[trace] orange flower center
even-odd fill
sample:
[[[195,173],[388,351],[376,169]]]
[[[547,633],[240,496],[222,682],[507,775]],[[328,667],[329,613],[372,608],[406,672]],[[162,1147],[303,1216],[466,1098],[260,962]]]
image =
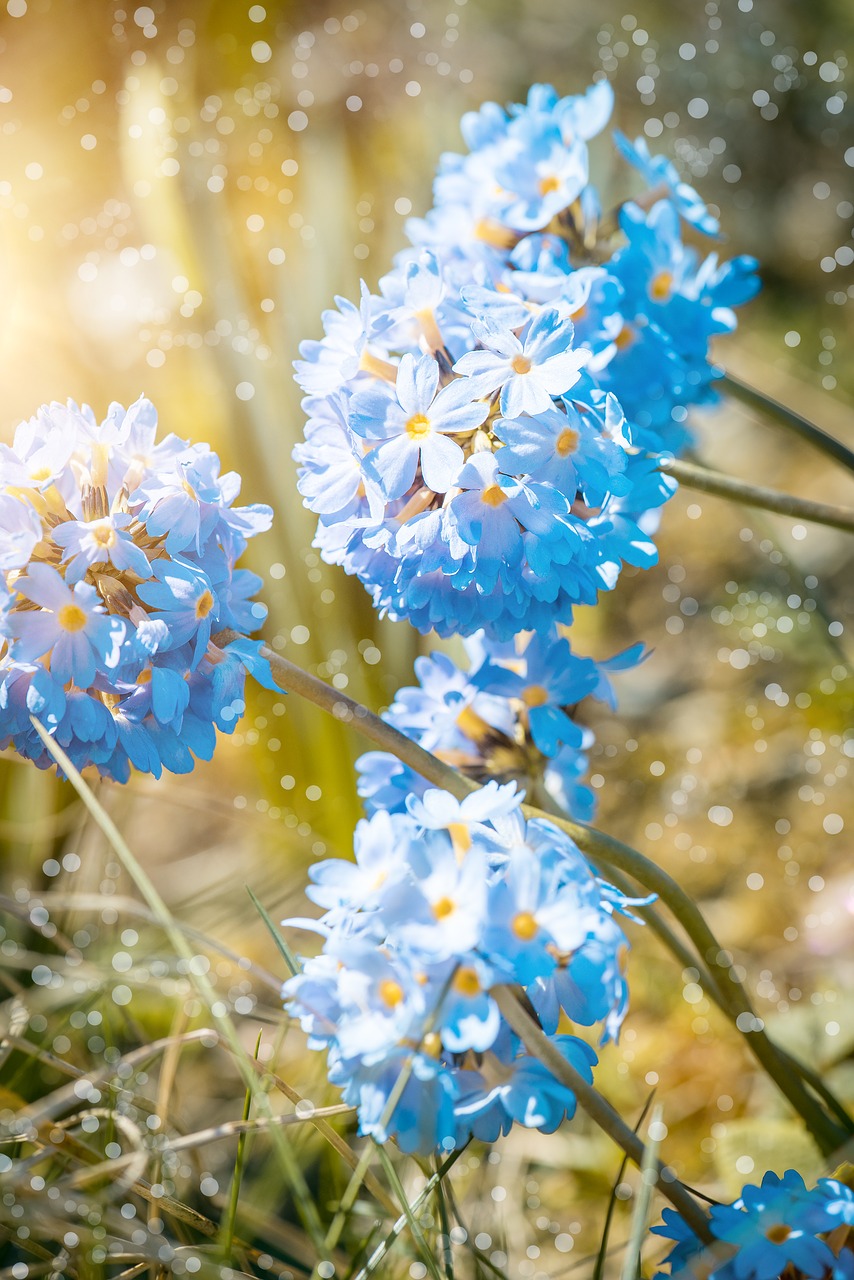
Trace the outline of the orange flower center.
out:
[[[454,975],[452,985],[454,989],[462,995],[473,996],[480,992],[481,986],[475,968],[468,966],[461,966]]]
[[[481,498],[483,503],[492,507],[497,507],[507,500],[508,496],[499,485],[494,484],[487,487],[482,491]]]
[[[200,596],[196,603],[195,612],[197,619],[201,620],[207,617],[213,608],[214,601],[213,596],[210,590],[205,589]]]
[[[562,430],[556,441],[555,448],[556,452],[560,457],[564,457],[575,450],[578,444],[578,433],[572,429],[568,427]]]
[[[538,931],[539,927],[532,913],[528,912],[520,912],[515,915],[512,921],[511,926],[512,930],[516,937],[523,941],[529,941],[535,937]]]
[[[792,1233],[792,1229],[785,1224],[779,1223],[771,1226],[765,1232],[766,1237],[771,1243],[778,1244],[784,1243]]]
[[[522,699],[528,707],[536,707],[544,705],[549,699],[548,691],[542,685],[532,685],[525,688],[522,693]]]
[[[390,1008],[394,1008],[404,1000],[404,993],[402,988],[399,983],[391,979],[385,979],[379,985],[379,994],[382,1001]]]
[[[516,374],[525,374],[529,373],[532,367],[532,363],[530,359],[523,355],[516,355],[511,362],[511,367]]]
[[[660,270],[653,278],[649,287],[649,292],[652,299],[659,302],[665,301],[669,298],[672,291],[673,283],[673,274],[667,270]]]

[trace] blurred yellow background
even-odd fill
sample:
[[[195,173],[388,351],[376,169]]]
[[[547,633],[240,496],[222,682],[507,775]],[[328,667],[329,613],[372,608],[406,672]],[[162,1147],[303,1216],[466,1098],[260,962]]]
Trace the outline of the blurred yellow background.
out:
[[[0,12],[0,271],[5,287],[0,329],[0,438],[47,399],[88,401],[98,415],[145,392],[159,408],[162,431],[207,441],[244,477],[243,500],[273,503],[275,528],[252,548],[248,563],[264,576],[270,643],[376,710],[389,703],[431,641],[375,617],[363,588],[318,561],[290,455],[303,427],[290,364],[335,294],[356,297],[360,275],[373,287],[404,243],[405,216],[425,211],[439,153],[460,148],[459,117],[485,100],[517,101],[535,80],[577,93],[601,70],[617,89],[616,126],[671,156],[723,217],[726,255],[746,251],[760,258],[765,286],[715,358],[851,442],[854,144],[849,95],[854,19],[847,0],[673,3],[668,0],[427,0],[270,4],[169,0],[126,6],[102,0],[8,0]],[[573,643],[599,658],[641,638],[655,651],[643,668],[619,678],[620,709],[581,708],[598,739],[590,760],[601,826],[660,860],[701,902],[724,944],[735,953],[770,1027],[854,1097],[854,877],[850,859],[854,594],[845,535],[735,508],[684,491],[664,510],[659,568],[627,573],[613,595],[579,614]],[[249,884],[275,920],[302,911],[306,865],[326,852],[345,855],[359,811],[351,762],[365,745],[315,709],[257,691],[236,735],[192,775],[97,789],[179,918],[271,973],[243,1011],[246,1043],[274,1013],[281,962],[243,887]],[[656,1086],[671,1133],[668,1155],[686,1178],[732,1194],[761,1163],[816,1164],[734,1036],[653,940],[633,930],[632,1009],[621,1045],[604,1051],[600,1083],[632,1118]],[[27,933],[28,912],[43,901],[67,936],[102,921],[91,953],[106,963],[126,920],[130,887],[61,784],[10,758],[0,761],[0,840],[8,935],[24,951],[5,953],[16,981],[27,982],[30,954],[51,943]],[[484,1230],[515,1276],[555,1274],[566,1264],[553,1240],[578,1237],[573,1256],[596,1245],[606,1191],[618,1164],[613,1150],[582,1124],[554,1138],[514,1134],[497,1164],[472,1167]],[[730,403],[696,417],[700,457],[725,470],[810,497],[851,504],[852,483],[800,444]],[[239,1115],[241,1087],[198,1061],[175,1093],[186,1120]],[[178,1015],[150,967],[130,1010],[150,1034],[165,1034]],[[278,1069],[302,1091],[322,1101],[322,1066],[290,1031]],[[591,157],[607,200],[621,200],[635,188],[603,137]],[[60,1034],[81,1063],[92,1050],[64,1024],[74,1005],[69,989],[49,1007],[45,1044]],[[283,1221],[289,1213],[258,1174],[256,1192]],[[161,953],[164,941],[149,929],[140,945]],[[408,1274],[405,1249],[388,1275]],[[109,997],[93,971],[93,1000]],[[321,1157],[307,1138],[307,1166]]]

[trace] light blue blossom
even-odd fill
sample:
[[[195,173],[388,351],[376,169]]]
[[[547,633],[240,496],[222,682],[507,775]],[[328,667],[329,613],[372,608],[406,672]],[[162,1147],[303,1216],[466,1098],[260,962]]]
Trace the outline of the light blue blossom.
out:
[[[464,355],[454,367],[456,372],[469,376],[474,394],[485,394],[501,388],[500,411],[506,417],[516,417],[523,413],[535,415],[552,409],[553,397],[568,391],[578,379],[580,370],[588,360],[588,352],[572,350],[574,330],[570,320],[561,318],[559,310],[546,308],[533,320],[521,338],[511,331],[486,323],[474,324],[473,331],[485,350]]]
[[[330,859],[313,868],[309,896],[325,910],[320,919],[285,922],[321,935],[324,949],[284,985],[285,999],[315,1048],[327,1050],[329,1078],[358,1110],[360,1130],[383,1141],[393,1135],[407,1151],[449,1150],[474,1135],[503,1132],[514,1122],[550,1131],[575,1109],[574,1095],[527,1055],[503,1019],[491,991],[497,983],[519,983],[530,1000],[543,998],[535,983],[567,957],[578,958],[570,1007],[615,1034],[627,1003],[618,954],[627,942],[612,913],[625,903],[615,889],[601,885],[572,841],[548,823],[524,821],[516,788],[491,786],[461,801],[430,788],[409,803],[410,813],[376,813],[356,829],[356,864]],[[589,1080],[596,1055],[578,1040],[557,1036],[555,1044]]]
[[[7,642],[0,663],[0,741],[47,768],[52,762],[29,719],[35,714],[80,768],[93,764],[105,775],[124,781],[133,767],[159,774],[163,767],[187,773],[197,758],[210,758],[215,742],[214,725],[231,733],[244,707],[243,688],[247,671],[271,685],[270,665],[245,633],[258,628],[267,610],[250,598],[262,584],[257,576],[233,566],[249,539],[271,523],[268,507],[234,507],[240,484],[237,474],[221,475],[217,455],[172,435],[156,442],[157,415],[152,405],[142,397],[128,409],[114,403],[100,424],[88,406],[50,404],[17,428],[12,442],[0,454],[0,632]],[[241,634],[223,647],[214,642],[214,626]]]

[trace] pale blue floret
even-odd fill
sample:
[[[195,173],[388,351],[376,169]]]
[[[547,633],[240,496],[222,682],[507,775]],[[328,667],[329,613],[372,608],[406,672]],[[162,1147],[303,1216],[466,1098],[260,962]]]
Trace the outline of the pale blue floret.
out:
[[[5,620],[8,631],[15,639],[15,657],[24,662],[34,661],[51,652],[51,673],[62,685],[69,681],[84,689],[92,684],[98,671],[114,669],[118,663],[125,630],[123,621],[108,616],[94,587],[86,583],[77,583],[72,592],[56,570],[45,564],[35,563],[30,566],[28,575],[15,581],[15,590],[41,608],[37,610],[10,613]]]
[[[571,320],[561,318],[557,309],[544,309],[531,323],[522,337],[489,322],[476,322],[472,329],[484,349],[463,356],[455,366],[455,371],[470,377],[473,394],[486,394],[501,388],[500,409],[504,416],[516,417],[523,413],[538,414],[552,408],[552,397],[563,394],[573,386],[589,356],[586,351],[572,350],[574,329]]]
[[[412,486],[419,464],[426,484],[435,492],[445,493],[455,482],[464,462],[463,449],[448,434],[471,431],[483,421],[488,411],[487,403],[472,403],[477,390],[461,379],[438,391],[439,367],[430,355],[417,359],[407,353],[401,358],[394,390],[383,384],[356,392],[351,402],[349,422],[354,432],[368,440],[381,441],[368,453],[364,466],[365,475],[377,485],[388,500],[400,498]]]
[[[710,237],[718,237],[720,230],[720,225],[696,190],[682,180],[675,165],[665,156],[651,156],[647,142],[643,137],[637,138],[633,144],[619,130],[614,130],[613,137],[618,149],[627,161],[639,170],[651,187],[663,186],[680,214],[687,222]]]
[[[151,575],[151,566],[144,552],[136,546],[126,528],[131,522],[130,515],[121,513],[91,521],[70,521],[57,527],[52,533],[53,541],[64,548],[65,580],[71,584],[81,580],[92,566],[99,563],[109,564],[119,570],[128,569],[143,580]]]

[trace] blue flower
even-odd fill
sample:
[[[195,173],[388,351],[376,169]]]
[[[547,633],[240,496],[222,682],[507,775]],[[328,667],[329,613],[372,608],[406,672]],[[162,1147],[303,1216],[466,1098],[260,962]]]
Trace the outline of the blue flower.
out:
[[[125,630],[122,620],[109,617],[94,586],[78,581],[73,590],[67,586],[58,572],[45,563],[32,563],[27,576],[16,579],[15,586],[18,595],[40,607],[35,610],[16,609],[6,619],[7,633],[16,639],[15,657],[26,663],[51,653],[51,670],[54,677],[63,684],[70,682],[84,689],[92,684],[99,669],[110,670],[117,665]]]
[[[319,920],[286,921],[320,934],[324,949],[284,986],[285,999],[315,1048],[328,1051],[328,1077],[359,1112],[360,1131],[383,1141],[394,1135],[405,1151],[448,1150],[475,1135],[504,1132],[513,1121],[550,1131],[575,1109],[574,1095],[525,1053],[500,1014],[491,990],[497,983],[520,983],[532,1001],[542,997],[535,982],[572,957],[573,995],[563,997],[566,1010],[614,1034],[625,1009],[625,989],[618,956],[626,941],[612,914],[626,902],[611,886],[601,886],[573,842],[548,823],[524,821],[516,787],[491,785],[461,801],[434,789],[410,800],[408,813],[377,813],[356,828],[355,864],[329,858],[313,868],[309,897],[325,910]],[[578,1040],[558,1036],[557,1045],[588,1080],[596,1054]]]
[[[88,406],[50,404],[16,429],[12,446],[0,450],[0,631],[7,643],[0,664],[0,740],[46,768],[52,763],[28,717],[36,715],[80,768],[93,764],[104,774],[125,781],[132,766],[158,775],[163,767],[186,773],[197,758],[210,758],[215,740],[214,724],[230,733],[243,709],[243,685],[248,671],[272,685],[269,665],[244,634],[260,626],[267,610],[250,598],[262,584],[258,576],[233,567],[248,539],[269,526],[272,512],[262,506],[234,507],[241,481],[235,473],[221,475],[217,455],[172,435],[157,444],[155,407],[142,398],[128,409],[114,403],[100,425]],[[212,641],[214,626],[245,633],[223,649]]]
[[[126,531],[131,522],[131,515],[120,513],[89,521],[69,521],[53,530],[52,539],[59,546],[64,547],[65,579],[68,584],[78,583],[95,564],[108,564],[119,570],[127,570],[143,581],[151,576],[151,566],[144,552],[134,543],[131,535]]]
[[[647,183],[654,189],[663,186],[680,215],[690,224],[708,236],[716,237],[720,230],[719,222],[710,212],[700,196],[693,188],[682,180],[674,164],[664,156],[651,156],[647,142],[643,137],[637,138],[633,144],[620,132],[615,129],[613,136],[618,149],[625,159],[640,171]]]
[[[419,464],[424,482],[433,492],[444,493],[454,484],[466,458],[459,444],[448,438],[448,433],[472,432],[486,417],[488,404],[472,402],[477,391],[458,379],[436,394],[439,380],[439,367],[435,359],[427,355],[418,360],[408,354],[402,357],[393,391],[382,384],[356,393],[351,401],[350,424],[354,432],[372,441],[381,440],[367,455],[364,467],[366,475],[376,483],[387,499],[401,498],[412,486]]]
[[[561,318],[559,310],[545,308],[533,319],[521,338],[510,330],[487,323],[476,323],[472,331],[485,349],[464,355],[454,366],[456,372],[469,376],[474,394],[485,394],[501,388],[500,412],[508,417],[545,412],[552,408],[552,398],[569,390],[578,379],[580,371],[589,358],[588,353],[572,349],[574,330],[571,320]]]
[[[711,1206],[709,1228],[717,1243],[709,1251],[709,1257],[720,1261],[702,1271],[712,1280],[776,1280],[790,1268],[795,1274],[816,1279],[829,1275],[843,1277],[851,1274],[854,1262],[850,1249],[838,1243],[833,1250],[823,1236],[831,1234],[838,1225],[854,1223],[854,1196],[847,1187],[831,1179],[820,1179],[816,1187],[808,1190],[801,1175],[790,1169],[780,1177],[772,1172],[765,1173],[759,1186],[747,1185],[733,1204]],[[675,1277],[703,1247],[676,1212],[664,1210],[665,1224],[651,1228],[653,1233],[678,1241],[664,1262],[669,1264]]]

